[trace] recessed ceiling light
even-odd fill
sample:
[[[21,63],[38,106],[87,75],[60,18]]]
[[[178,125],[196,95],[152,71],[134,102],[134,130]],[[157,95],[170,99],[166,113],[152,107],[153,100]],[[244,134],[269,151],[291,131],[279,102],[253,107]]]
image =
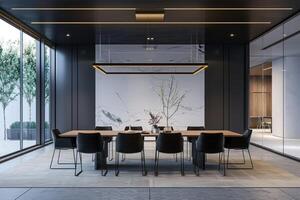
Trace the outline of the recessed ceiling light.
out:
[[[235,35],[236,34],[232,33],[230,35],[231,38],[235,37]]]
[[[71,36],[68,32],[66,35],[66,37],[70,37]]]

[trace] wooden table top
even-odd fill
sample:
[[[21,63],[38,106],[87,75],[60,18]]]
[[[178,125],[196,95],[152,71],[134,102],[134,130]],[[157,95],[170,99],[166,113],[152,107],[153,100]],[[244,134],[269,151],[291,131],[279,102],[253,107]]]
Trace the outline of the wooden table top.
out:
[[[158,135],[159,134],[155,134],[148,131],[116,131],[118,130],[111,131],[107,131],[89,130],[73,130],[61,134],[60,136],[65,137],[76,137],[80,131],[80,133],[99,133],[103,136],[108,137],[113,137],[117,136],[119,132],[123,133],[140,132],[145,137],[154,137]],[[185,137],[196,137],[200,135],[202,132],[214,134],[212,133],[223,133],[225,137],[240,137],[241,135],[239,133],[227,130],[213,130],[195,131],[180,130],[176,131],[172,131],[175,133],[175,132],[179,132]]]

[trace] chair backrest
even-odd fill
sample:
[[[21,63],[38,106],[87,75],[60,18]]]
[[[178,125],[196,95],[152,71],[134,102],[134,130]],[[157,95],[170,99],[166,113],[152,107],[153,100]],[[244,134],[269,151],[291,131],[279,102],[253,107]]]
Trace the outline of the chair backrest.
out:
[[[224,137],[223,133],[201,133],[196,142],[196,150],[200,152],[207,153],[217,153],[224,152]]]
[[[59,129],[53,129],[52,132],[53,138],[54,140],[58,138],[59,136],[60,138],[61,131],[60,133]]]
[[[116,138],[116,152],[127,153],[136,153],[141,152],[144,148],[144,139],[141,134],[142,133],[118,133],[117,137]]]
[[[187,129],[189,131],[200,131],[205,130],[205,127],[203,126],[188,126]]]
[[[158,128],[160,131],[164,131],[165,127],[166,126],[158,126]],[[171,127],[170,127],[173,132],[174,130],[173,126],[172,125]]]
[[[77,140],[77,148],[78,152],[85,153],[93,153],[102,152],[103,150],[103,139],[100,133],[94,132],[96,133],[78,133]]]
[[[252,130],[251,129],[247,129],[247,131],[246,129],[242,136],[244,138],[246,147],[247,149],[249,147],[252,133]]]
[[[156,141],[156,148],[159,152],[166,153],[176,153],[183,152],[183,138],[181,133],[160,133]]]
[[[131,130],[136,131],[143,131],[143,130],[142,126],[131,126]],[[126,131],[129,130],[129,126],[127,126],[123,129]]]
[[[113,131],[112,126],[96,126],[95,129],[96,130],[108,131],[112,131],[112,129]]]

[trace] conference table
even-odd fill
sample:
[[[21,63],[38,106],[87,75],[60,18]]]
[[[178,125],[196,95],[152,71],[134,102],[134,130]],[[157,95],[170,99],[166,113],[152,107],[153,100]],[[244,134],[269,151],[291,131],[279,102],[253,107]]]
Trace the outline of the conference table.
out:
[[[149,131],[121,131],[115,130],[111,131],[87,130],[73,130],[61,134],[60,136],[63,137],[77,137],[78,133],[82,133],[86,134],[93,133],[99,133],[104,137],[108,138],[109,137],[115,137],[120,133],[127,133],[129,134],[134,132],[135,133],[139,132],[142,136],[147,137],[155,137],[159,135],[159,133],[152,133]],[[172,132],[176,133],[180,132],[181,133],[183,137],[194,137],[195,139],[204,132],[213,134],[216,133],[223,133],[224,137],[241,137],[241,134],[239,133],[228,130],[206,130],[200,131],[175,130],[177,131],[173,131],[169,134],[172,134]],[[107,145],[108,147],[106,140],[104,140],[104,149],[105,153],[103,154],[97,153],[95,156],[95,168],[96,170],[107,167],[107,152],[108,150]],[[200,161],[203,168],[204,168],[205,164],[205,156],[204,153],[201,157]],[[193,157],[193,161],[195,165],[196,164],[194,155],[196,153],[192,153]],[[193,145],[192,152],[193,150],[194,152],[195,148],[194,142]]]

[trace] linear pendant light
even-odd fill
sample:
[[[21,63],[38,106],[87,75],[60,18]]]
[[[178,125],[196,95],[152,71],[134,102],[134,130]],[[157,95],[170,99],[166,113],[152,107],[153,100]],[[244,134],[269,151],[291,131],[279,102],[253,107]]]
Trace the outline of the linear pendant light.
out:
[[[187,74],[194,75],[208,68],[208,64],[206,63],[96,63],[92,65],[95,69],[103,73],[104,74],[112,74],[110,75],[117,74]]]
[[[207,7],[183,8],[177,7],[179,8],[174,7],[176,8],[162,8],[163,10],[168,11],[267,11],[286,11],[293,10],[293,8],[289,7]],[[127,7],[121,8],[113,8],[93,7],[13,7],[12,10],[21,11],[134,11],[138,9],[136,8],[125,8]]]
[[[104,21],[34,21],[30,24],[37,25],[268,25],[272,23],[269,21],[204,21],[198,22],[188,21],[190,22],[176,21],[152,22],[138,22],[114,21],[110,22]]]

